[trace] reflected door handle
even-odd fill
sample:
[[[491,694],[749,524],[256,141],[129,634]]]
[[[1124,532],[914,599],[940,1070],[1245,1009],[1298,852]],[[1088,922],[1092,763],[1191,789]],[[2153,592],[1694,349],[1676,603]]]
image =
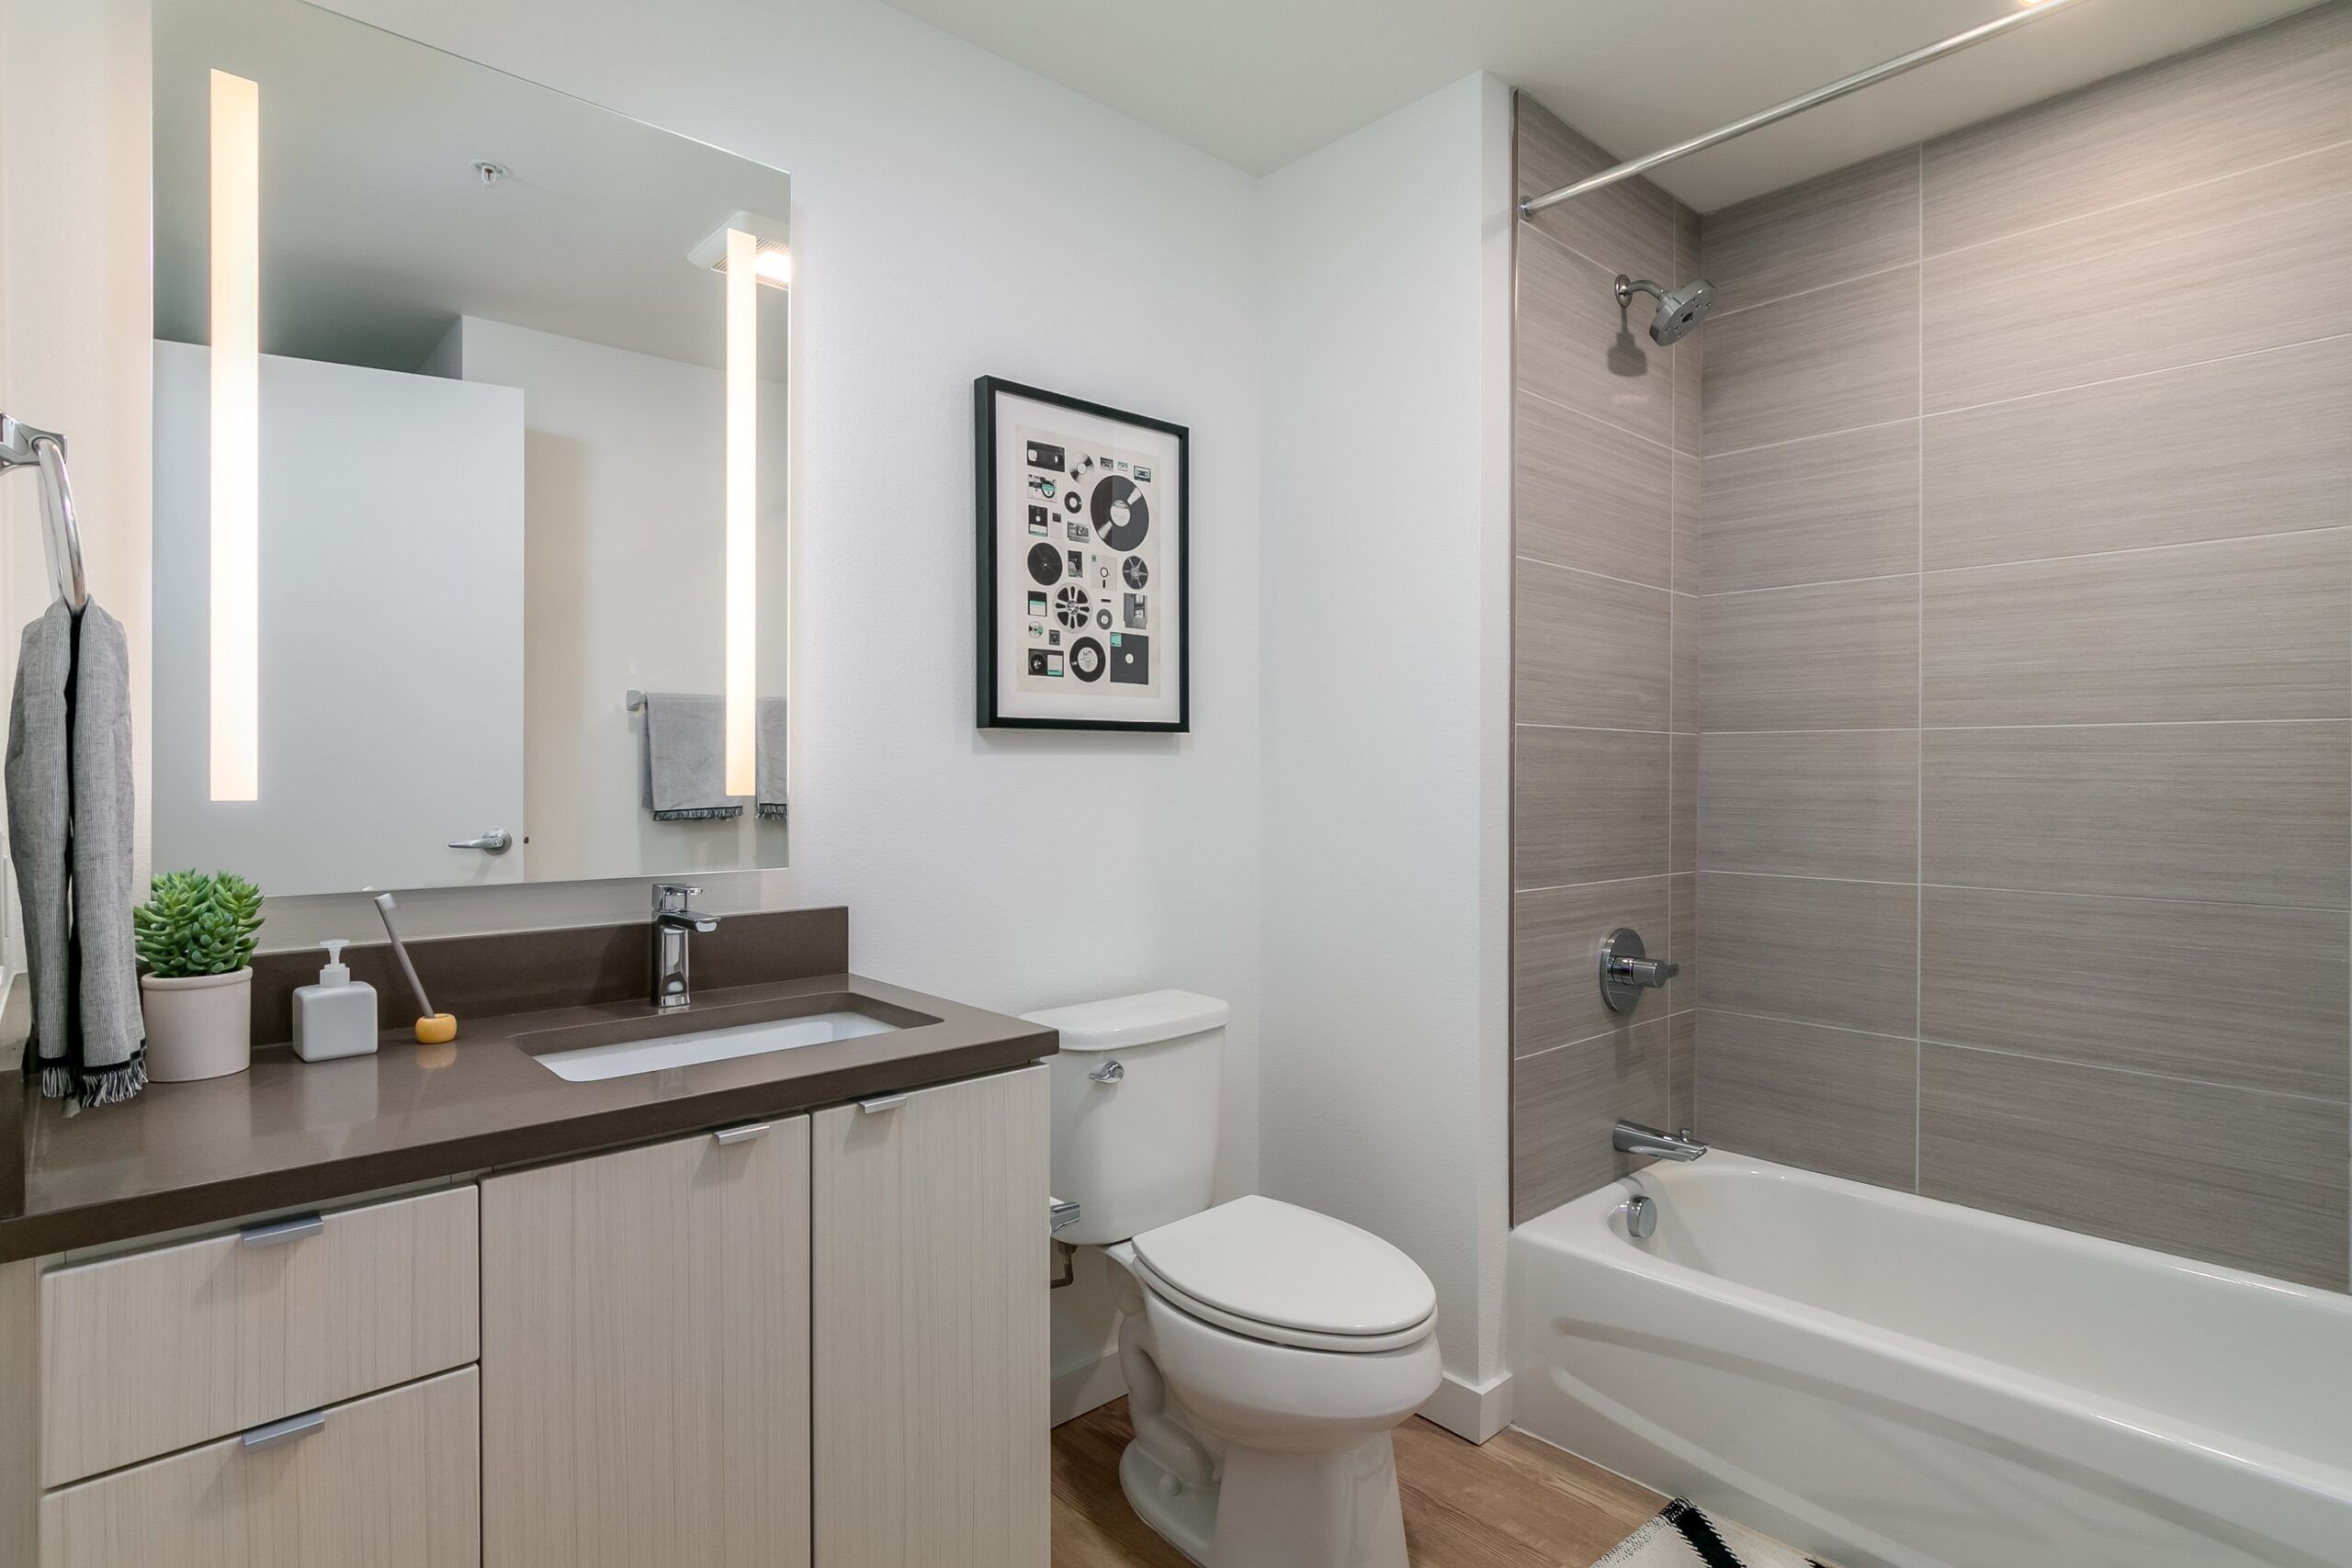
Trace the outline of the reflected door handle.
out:
[[[447,847],[453,849],[476,850],[493,856],[504,854],[513,847],[513,834],[503,829],[494,829],[484,834],[469,840],[449,841]]]

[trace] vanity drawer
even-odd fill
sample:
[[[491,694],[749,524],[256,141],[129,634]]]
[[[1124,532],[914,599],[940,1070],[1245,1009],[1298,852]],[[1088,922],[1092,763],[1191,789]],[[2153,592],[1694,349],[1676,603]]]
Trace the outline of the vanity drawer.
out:
[[[243,1568],[258,1564],[331,1568],[370,1563],[400,1568],[474,1568],[480,1560],[478,1372],[469,1369],[325,1409],[304,1429],[275,1435],[266,1427],[50,1493],[40,1505],[40,1568]]]
[[[51,1487],[469,1363],[478,1359],[478,1190],[469,1185],[331,1213],[308,1224],[276,1222],[240,1232],[53,1269],[41,1280],[41,1485]]]

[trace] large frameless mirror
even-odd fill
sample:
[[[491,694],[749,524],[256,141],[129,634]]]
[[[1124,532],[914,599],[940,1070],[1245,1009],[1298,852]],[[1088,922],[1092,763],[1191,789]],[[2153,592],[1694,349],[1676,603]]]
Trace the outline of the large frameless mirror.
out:
[[[157,0],[154,9],[154,861],[243,872],[273,895],[776,867],[786,862],[789,179],[786,174],[295,0]]]

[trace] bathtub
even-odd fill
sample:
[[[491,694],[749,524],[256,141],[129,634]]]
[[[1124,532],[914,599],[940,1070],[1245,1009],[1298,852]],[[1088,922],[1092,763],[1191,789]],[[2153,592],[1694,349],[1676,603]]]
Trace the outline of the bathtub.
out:
[[[2352,1563],[2352,1298],[1716,1151],[1694,1165],[1658,1165],[1517,1227],[1510,1241],[1515,1424],[1600,1464],[1855,1568],[2337,1568]],[[1618,1208],[1634,1193],[1657,1203],[1655,1235],[1634,1241]]]

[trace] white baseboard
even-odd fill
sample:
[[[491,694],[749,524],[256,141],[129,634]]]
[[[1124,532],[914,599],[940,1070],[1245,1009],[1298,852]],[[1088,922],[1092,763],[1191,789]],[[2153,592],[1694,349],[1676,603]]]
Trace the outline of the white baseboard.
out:
[[[1510,1424],[1512,1375],[1508,1371],[1480,1386],[1446,1373],[1438,1389],[1418,1412],[1421,1416],[1474,1443],[1484,1443]]]
[[[1057,1371],[1052,1380],[1049,1407],[1051,1423],[1056,1427],[1121,1397],[1126,1391],[1115,1349],[1107,1349],[1099,1357]]]

